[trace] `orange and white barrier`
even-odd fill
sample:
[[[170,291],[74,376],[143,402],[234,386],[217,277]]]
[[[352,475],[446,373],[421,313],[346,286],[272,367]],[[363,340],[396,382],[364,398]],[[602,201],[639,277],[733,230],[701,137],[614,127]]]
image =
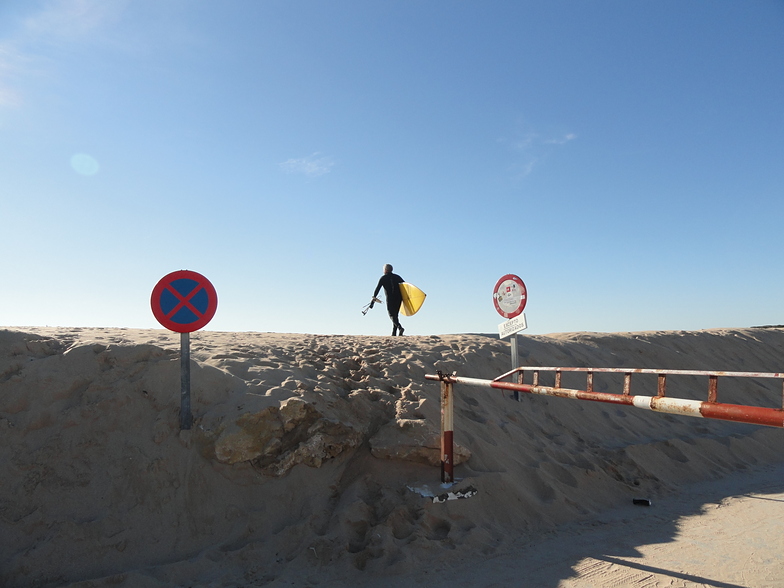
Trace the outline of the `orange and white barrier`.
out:
[[[611,368],[555,367],[535,367],[528,366],[517,368],[492,380],[446,375],[440,372],[436,375],[425,375],[426,379],[441,381],[442,417],[441,453],[442,457],[442,482],[453,482],[453,384],[461,384],[535,394],[624,405],[664,413],[784,428],[784,373],[742,372]],[[782,407],[773,408],[721,403],[717,402],[719,377],[741,378],[770,378],[782,380]],[[704,376],[708,378],[707,401],[670,398],[665,395],[668,375],[689,376]],[[623,393],[593,392],[593,376],[597,373],[624,373]],[[657,376],[657,396],[631,395],[631,378],[633,374],[651,374]],[[564,372],[586,372],[586,390],[569,389],[561,387],[561,377]],[[540,372],[554,372],[555,386],[539,386]],[[533,384],[524,384],[525,372],[533,372]],[[518,375],[518,383],[503,380],[513,375]]]

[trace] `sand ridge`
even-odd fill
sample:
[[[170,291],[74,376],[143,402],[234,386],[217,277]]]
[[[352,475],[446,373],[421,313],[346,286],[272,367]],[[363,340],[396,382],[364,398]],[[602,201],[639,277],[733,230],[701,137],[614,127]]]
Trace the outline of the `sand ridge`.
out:
[[[328,581],[398,580],[416,571],[446,569],[456,562],[497,555],[518,541],[532,541],[565,525],[590,519],[638,496],[660,497],[690,483],[721,480],[735,472],[780,462],[781,430],[660,414],[609,405],[524,395],[515,403],[507,392],[455,387],[455,439],[465,460],[455,471],[461,487],[477,490],[469,499],[435,503],[426,496],[442,492],[438,471],[439,385],[423,377],[437,370],[490,380],[510,369],[509,343],[487,335],[416,336],[403,338],[293,334],[197,332],[191,338],[193,430],[179,432],[179,337],[163,330],[30,328],[0,330],[0,460],[6,473],[0,485],[0,581],[9,586],[315,585]],[[519,349],[524,365],[544,365],[757,371],[782,371],[783,329],[722,329],[696,332],[580,333],[520,337]],[[744,386],[721,383],[720,401],[781,407],[781,382],[756,382]],[[706,384],[693,376],[669,385],[670,396],[704,399]],[[654,379],[635,381],[635,394],[655,394]],[[617,391],[617,378],[594,381],[598,391]]]

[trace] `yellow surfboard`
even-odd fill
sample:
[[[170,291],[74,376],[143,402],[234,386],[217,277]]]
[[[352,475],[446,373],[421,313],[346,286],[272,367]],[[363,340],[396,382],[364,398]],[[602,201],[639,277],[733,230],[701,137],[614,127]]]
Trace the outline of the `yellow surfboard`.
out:
[[[412,316],[417,313],[424,303],[426,296],[424,292],[412,284],[403,282],[399,285],[403,300],[401,307],[401,313],[406,316]]]

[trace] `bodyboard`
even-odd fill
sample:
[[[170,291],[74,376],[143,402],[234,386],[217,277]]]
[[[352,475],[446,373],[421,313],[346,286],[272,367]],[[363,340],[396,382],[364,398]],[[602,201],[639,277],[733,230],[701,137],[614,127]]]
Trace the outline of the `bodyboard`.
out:
[[[412,284],[403,282],[399,285],[402,297],[401,313],[406,316],[412,316],[417,313],[424,303],[426,296],[424,292]]]

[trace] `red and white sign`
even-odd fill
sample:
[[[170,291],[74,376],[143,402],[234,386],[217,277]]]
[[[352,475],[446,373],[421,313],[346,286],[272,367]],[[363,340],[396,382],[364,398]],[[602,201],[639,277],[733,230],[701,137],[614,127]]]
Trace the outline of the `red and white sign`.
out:
[[[493,294],[493,302],[498,313],[505,318],[510,319],[520,315],[523,311],[527,302],[527,292],[526,287],[522,280],[517,276],[512,274],[507,274],[500,278],[496,284]]]

